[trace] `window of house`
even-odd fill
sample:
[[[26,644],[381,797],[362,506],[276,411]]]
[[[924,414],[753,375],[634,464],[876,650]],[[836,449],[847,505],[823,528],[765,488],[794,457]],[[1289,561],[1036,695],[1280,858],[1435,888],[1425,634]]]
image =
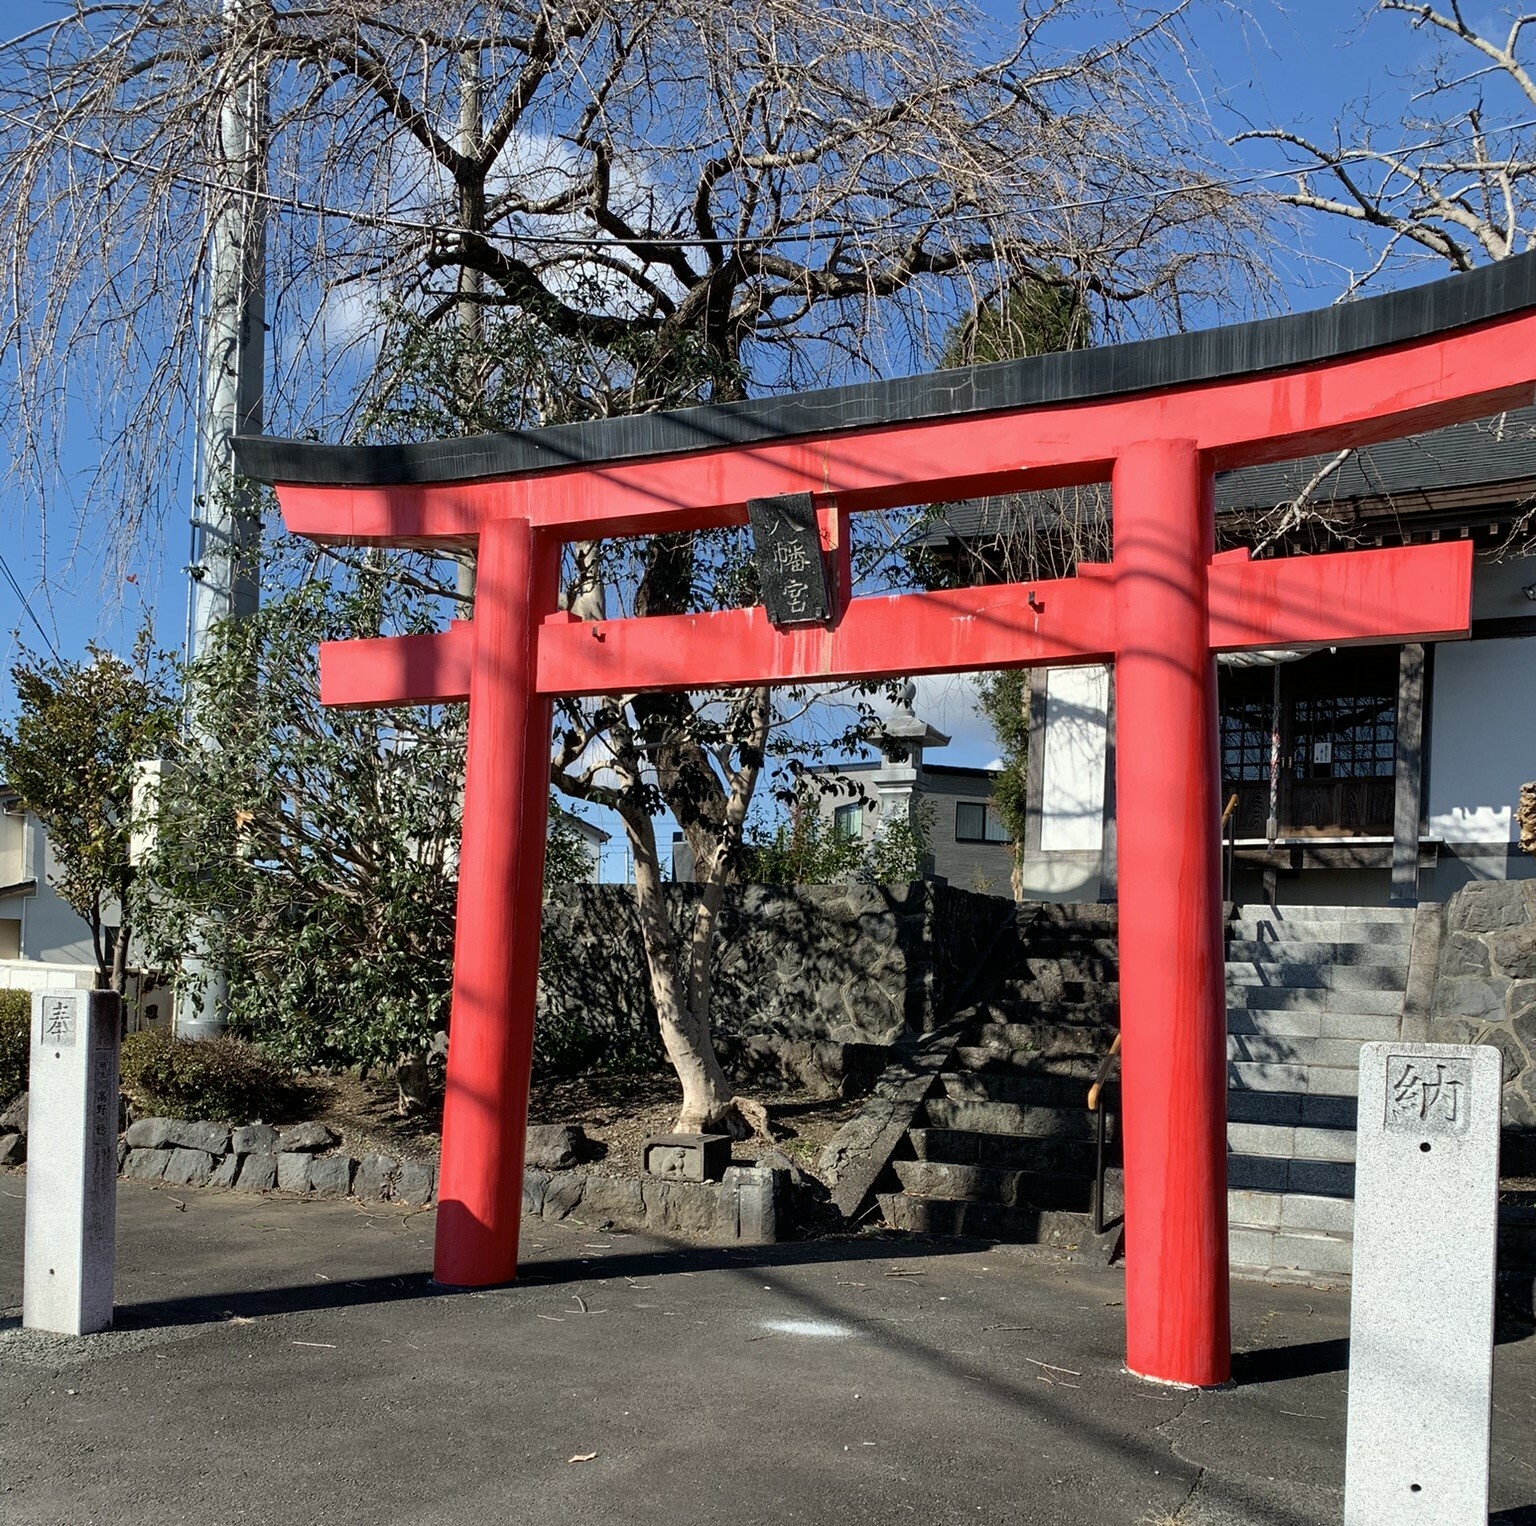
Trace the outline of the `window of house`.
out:
[[[836,806],[833,812],[833,833],[836,838],[848,840],[861,839],[863,834],[862,806],[859,802]]]
[[[955,839],[960,842],[1008,843],[1010,839],[1008,832],[996,808],[989,803],[971,802],[956,802]]]

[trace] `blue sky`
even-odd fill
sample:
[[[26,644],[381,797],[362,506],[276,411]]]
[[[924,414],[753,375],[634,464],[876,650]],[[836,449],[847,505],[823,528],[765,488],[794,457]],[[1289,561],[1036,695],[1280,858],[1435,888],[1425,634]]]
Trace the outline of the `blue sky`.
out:
[[[1289,8],[1203,5],[1192,16],[1191,90],[1201,97],[1224,133],[1245,125],[1285,124],[1321,132],[1364,91],[1389,100],[1401,92],[1396,82],[1425,43],[1398,18],[1363,20],[1364,8],[1334,0],[1299,0]],[[7,670],[20,642],[37,649],[45,638],[67,656],[79,655],[89,640],[125,649],[147,610],[154,611],[160,644],[179,649],[185,617],[186,501],[191,487],[184,481],[176,497],[164,493],[167,506],[139,561],[123,574],[108,568],[98,528],[76,540],[68,509],[72,483],[93,465],[93,442],[83,420],[71,420],[46,552],[36,511],[15,489],[0,489],[0,554],[30,603],[30,614],[8,583],[0,580],[0,666]],[[1299,309],[1331,302],[1345,283],[1352,248],[1335,230],[1316,223],[1300,224],[1295,248],[1275,250],[1278,303]],[[955,762],[984,763],[994,752],[986,727],[972,716],[965,686],[949,680],[925,685],[921,702],[956,740],[946,757]],[[4,0],[0,30],[13,35],[61,11],[60,0]],[[1233,152],[1234,167],[1273,163],[1262,147]],[[1004,21],[1013,13],[1013,5],[987,0],[987,10]],[[0,714],[8,709],[9,681],[0,678]],[[1494,15],[1492,6],[1471,5],[1474,20]]]

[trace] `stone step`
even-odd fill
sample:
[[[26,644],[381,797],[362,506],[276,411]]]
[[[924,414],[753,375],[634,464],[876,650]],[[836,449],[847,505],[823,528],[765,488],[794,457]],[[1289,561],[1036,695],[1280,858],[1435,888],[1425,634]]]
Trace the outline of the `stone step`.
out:
[[[1226,935],[1230,941],[1256,942],[1271,946],[1286,947],[1298,942],[1343,941],[1353,945],[1375,945],[1387,950],[1401,948],[1405,950],[1412,942],[1413,921],[1394,922],[1314,921],[1298,923],[1276,923],[1266,918],[1243,918],[1226,924]]]
[[[1018,1135],[926,1126],[909,1129],[905,1142],[915,1159],[965,1165],[1009,1168],[1048,1174],[1090,1175],[1096,1166],[1096,1148],[1091,1134],[1086,1138],[1075,1139],[1034,1135]],[[1111,1113],[1107,1118],[1107,1142],[1118,1158],[1118,1118]]]
[[[992,1046],[971,1046],[959,1045],[952,1053],[950,1064],[954,1072],[977,1074],[1009,1074],[1071,1078],[1081,1083],[1083,1091],[1095,1076],[1101,1055],[1093,1050],[1046,1052],[1026,1049],[1009,1051]]]
[[[1311,1066],[1357,1067],[1361,1040],[1290,1035],[1279,1037],[1266,1035],[1228,1034],[1228,1059],[1235,1062],[1257,1062]]]
[[[1270,922],[1278,927],[1304,923],[1337,922],[1380,923],[1412,926],[1415,914],[1412,908],[1368,906],[1283,905],[1273,908],[1264,903],[1239,903],[1233,908],[1232,919],[1238,921],[1249,919]]]
[[[1406,976],[1409,953],[1407,945],[1387,947],[1380,944],[1359,942],[1262,941],[1244,940],[1228,940],[1226,948],[1227,965],[1302,963],[1321,965],[1371,965],[1391,968]]]
[[[1233,1155],[1240,1156],[1350,1163],[1355,1160],[1356,1134],[1351,1128],[1324,1128],[1289,1125],[1229,1122],[1227,1129],[1228,1148]]]
[[[898,1160],[893,1163],[904,1192],[910,1196],[1002,1205],[1008,1207],[1089,1213],[1092,1207],[1092,1174],[1047,1173],[919,1160]],[[1123,1174],[1117,1167],[1106,1171],[1105,1202],[1107,1215],[1119,1216],[1123,1211]]]
[[[1118,1001],[1080,1001],[1074,1002],[1029,998],[999,993],[993,993],[977,1003],[966,1015],[967,1022],[973,1024],[995,1024],[1031,1028],[1039,1024],[1109,1028],[1112,1034],[1118,1023]]]
[[[990,996],[990,1001],[1042,1007],[1054,1005],[1077,1008],[1099,1008],[1117,1006],[1119,999],[1118,981],[1073,979],[1047,980],[1031,975],[1005,978],[999,981]]]
[[[1269,962],[1227,960],[1226,983],[1228,991],[1257,987],[1301,988],[1337,992],[1396,992],[1400,996],[1406,985],[1406,965],[1376,963],[1359,965],[1323,963],[1282,958]]]
[[[1086,1052],[1102,1054],[1111,1046],[1118,1028],[1116,1024],[1099,1020],[1095,1013],[1095,1020],[1074,1022],[1051,1021],[1027,1022],[978,1021],[969,1025],[960,1042],[967,1047],[986,1047],[1002,1052],[1026,1050],[1047,1050],[1058,1045],[1071,1046]]]
[[[1361,1014],[1401,1016],[1404,998],[1402,988],[1377,990],[1361,989],[1340,990],[1255,984],[1228,985],[1226,996],[1228,1011],[1331,1011]]]
[[[967,1101],[939,1097],[930,1099],[925,1103],[926,1124],[935,1128],[988,1134],[1091,1141],[1094,1137],[1093,1116],[1082,1106],[1067,1108],[989,1101]],[[1115,1124],[1115,1115],[1109,1115],[1110,1126]]]
[[[1357,1067],[1322,1064],[1280,1063],[1228,1061],[1228,1090],[1260,1091],[1355,1098],[1358,1091]]]
[[[1331,1234],[1352,1234],[1353,1218],[1353,1202],[1351,1197],[1311,1194],[1299,1191],[1270,1192],[1244,1189],[1230,1189],[1228,1193],[1229,1224],[1235,1226]]]
[[[1039,1244],[1065,1251],[1075,1251],[1093,1244],[1094,1238],[1088,1214],[909,1196],[902,1192],[877,1195],[888,1228],[931,1235],[963,1235],[1012,1243]]]
[[[1229,1231],[1229,1252],[1233,1272],[1240,1276],[1253,1276],[1276,1280],[1292,1278],[1304,1280],[1308,1275],[1335,1278],[1349,1275],[1352,1261],[1352,1237],[1347,1234],[1295,1231],[1234,1225]]]
[[[1288,1158],[1272,1155],[1245,1155],[1229,1152],[1227,1159],[1228,1190],[1275,1194],[1293,1193],[1353,1199],[1355,1170],[1353,1161]]]
[[[1113,903],[1057,903],[1044,901],[1021,904],[1015,913],[1014,926],[1021,937],[1043,937],[1055,934],[1075,936],[1091,935],[1113,937],[1118,925],[1118,907]]]
[[[1229,1122],[1353,1130],[1356,1123],[1357,1104],[1355,1096],[1234,1089],[1229,1088],[1227,1102]]]
[[[961,1102],[998,1102],[1086,1111],[1087,1093],[1093,1077],[1073,1074],[1024,1073],[1012,1069],[1004,1071],[946,1071],[939,1079],[939,1092],[945,1099]],[[1118,1111],[1118,1096],[1111,1094],[1110,1109]]]
[[[1228,1036],[1261,1036],[1279,1039],[1308,1038],[1331,1040],[1347,1039],[1356,1043],[1390,1040],[1399,1036],[1401,1019],[1399,1015],[1335,1012],[1324,1010],[1292,1009],[1256,1010],[1228,1007]]]

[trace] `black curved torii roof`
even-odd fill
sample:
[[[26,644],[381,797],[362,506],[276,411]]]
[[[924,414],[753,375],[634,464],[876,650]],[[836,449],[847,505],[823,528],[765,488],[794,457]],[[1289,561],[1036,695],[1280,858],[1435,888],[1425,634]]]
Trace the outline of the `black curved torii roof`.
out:
[[[398,445],[337,445],[255,436],[235,440],[236,461],[243,474],[263,482],[347,486],[461,482],[880,427],[895,424],[1081,401],[1293,369],[1440,335],[1536,307],[1536,257],[1536,251],[1435,282],[1329,308],[1160,338],[742,402],[544,427],[511,433]]]

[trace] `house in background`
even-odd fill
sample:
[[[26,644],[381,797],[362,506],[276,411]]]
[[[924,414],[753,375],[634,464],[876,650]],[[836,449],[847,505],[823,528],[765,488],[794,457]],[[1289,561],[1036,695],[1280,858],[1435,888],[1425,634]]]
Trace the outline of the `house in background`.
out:
[[[1476,545],[1471,640],[1243,655],[1219,665],[1222,800],[1234,800],[1235,899],[1344,904],[1439,902],[1471,880],[1536,876],[1536,860],[1519,851],[1515,811],[1522,783],[1536,777],[1536,501],[1536,408],[1359,450],[1340,463],[1316,458],[1227,473],[1217,479],[1218,541],[1222,547],[1252,544],[1258,521],[1314,484],[1315,516],[1301,517],[1270,554],[1294,555],[1462,538]],[[1038,670],[1032,675],[1027,824],[1022,866],[1026,897],[1065,900],[1114,899],[1113,670],[1090,667]],[[964,565],[968,582],[1002,578],[1002,548],[1039,506],[1027,496],[954,505],[929,541],[932,551]]]
[[[1013,859],[1008,837],[992,797],[996,770],[930,763],[926,753],[947,745],[951,739],[912,712],[913,685],[907,684],[901,703],[871,740],[881,755],[879,760],[822,763],[805,769],[821,781],[813,796],[825,831],[870,845],[889,822],[903,821],[922,826],[927,848],[923,877],[941,879],[960,888],[1009,897]],[[671,848],[671,878],[688,884],[695,880],[694,856],[682,833],[675,831]]]
[[[603,851],[613,835],[576,814],[556,805],[551,814],[551,822],[556,815],[580,837],[582,844],[582,851],[587,861],[587,870],[581,878],[589,883],[600,879]]]
[[[41,821],[24,809],[15,795],[0,786],[0,986],[31,989],[59,985],[88,988],[95,982],[96,958],[89,926],[55,890],[53,882],[59,869]],[[109,936],[116,936],[115,922],[109,928]]]
[[[907,684],[899,705],[871,740],[882,756],[876,761],[823,764],[809,770],[824,782],[817,794],[818,812],[836,835],[870,844],[890,822],[910,822],[922,829],[928,846],[924,873],[960,888],[1011,897],[1012,850],[992,795],[996,770],[931,763],[928,754],[947,745],[950,739],[912,711],[914,685]]]

